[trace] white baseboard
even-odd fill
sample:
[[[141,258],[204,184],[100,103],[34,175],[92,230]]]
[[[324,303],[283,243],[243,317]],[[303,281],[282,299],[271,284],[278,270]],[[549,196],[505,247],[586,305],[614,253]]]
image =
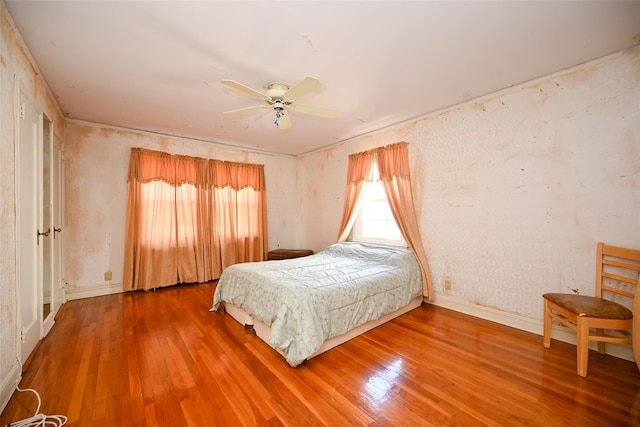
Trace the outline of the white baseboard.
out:
[[[0,412],[4,411],[5,408],[12,396],[15,390],[21,379],[21,367],[16,357],[13,365],[10,370],[6,378],[3,379],[0,385]]]
[[[65,300],[67,301],[93,297],[115,294],[124,292],[123,286],[122,282],[117,284],[111,284],[80,287],[69,287],[65,288]]]
[[[432,304],[483,319],[491,321],[542,336],[543,334],[543,319],[534,319],[513,313],[502,311],[492,307],[483,306],[442,294],[437,294],[435,300]],[[631,345],[615,344],[608,343],[606,348],[607,354],[629,361],[635,362]],[[575,345],[576,343],[576,334],[570,329],[560,325],[554,325],[552,329],[552,338],[557,340]],[[597,343],[591,341],[590,348],[597,351]],[[539,343],[542,347],[542,338]]]

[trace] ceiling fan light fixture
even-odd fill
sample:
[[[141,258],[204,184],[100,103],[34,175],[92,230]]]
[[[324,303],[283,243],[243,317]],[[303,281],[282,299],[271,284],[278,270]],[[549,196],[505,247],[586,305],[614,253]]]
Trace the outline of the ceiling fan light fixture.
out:
[[[276,109],[276,112],[274,124],[275,125],[278,127],[279,127],[279,121],[281,117],[283,117],[285,113],[283,109]]]
[[[274,123],[278,128],[282,130],[289,129],[291,126],[291,121],[289,113],[283,109],[279,109],[281,110],[276,110],[276,118]]]
[[[278,127],[282,127],[280,125],[280,119],[286,114],[285,110],[285,106],[283,102],[280,100],[276,100],[273,104],[273,109],[276,111],[274,124]]]

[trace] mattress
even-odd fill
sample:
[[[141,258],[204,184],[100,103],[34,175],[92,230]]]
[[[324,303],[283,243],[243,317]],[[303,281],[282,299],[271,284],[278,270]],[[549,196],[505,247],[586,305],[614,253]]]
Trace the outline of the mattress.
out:
[[[317,352],[326,341],[339,336],[409,305],[411,301],[422,295],[421,271],[413,253],[408,249],[384,247],[354,242],[343,242],[332,245],[312,256],[294,259],[236,264],[225,269],[218,283],[214,294],[212,311],[216,311],[222,302],[240,308],[246,315],[245,323],[256,321],[269,329],[268,344],[283,355],[289,365],[296,366]]]

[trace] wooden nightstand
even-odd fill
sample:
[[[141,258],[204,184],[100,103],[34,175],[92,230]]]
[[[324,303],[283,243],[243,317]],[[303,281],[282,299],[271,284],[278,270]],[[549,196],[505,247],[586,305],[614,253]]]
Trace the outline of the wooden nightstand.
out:
[[[277,249],[268,252],[268,260],[279,260],[295,258],[307,256],[313,254],[313,250],[303,249]]]

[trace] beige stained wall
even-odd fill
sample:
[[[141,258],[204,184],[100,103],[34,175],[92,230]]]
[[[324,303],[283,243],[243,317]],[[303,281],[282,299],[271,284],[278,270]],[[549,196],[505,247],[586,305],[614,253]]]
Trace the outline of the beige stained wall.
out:
[[[290,207],[295,205],[296,182],[290,178],[295,175],[295,157],[241,150],[237,148],[189,139],[135,131],[105,125],[69,120],[66,125],[65,170],[65,235],[64,248],[65,268],[64,277],[69,292],[111,285],[121,285],[123,277],[126,203],[127,199],[127,177],[131,147],[141,147],[170,153],[222,160],[263,164],[265,168],[267,195],[269,248],[297,246],[296,231],[299,227],[297,215]],[[104,281],[106,271],[112,271],[112,281]]]
[[[409,142],[414,195],[421,234],[428,257],[436,292],[443,296],[443,279],[446,273],[452,277],[453,287],[446,297],[535,319],[542,319],[542,293],[556,291],[594,294],[596,242],[640,248],[640,46],[593,62],[502,91],[301,157],[298,169],[302,186],[300,208],[306,221],[303,240],[315,250],[334,242],[342,214],[348,154],[400,141]]]

